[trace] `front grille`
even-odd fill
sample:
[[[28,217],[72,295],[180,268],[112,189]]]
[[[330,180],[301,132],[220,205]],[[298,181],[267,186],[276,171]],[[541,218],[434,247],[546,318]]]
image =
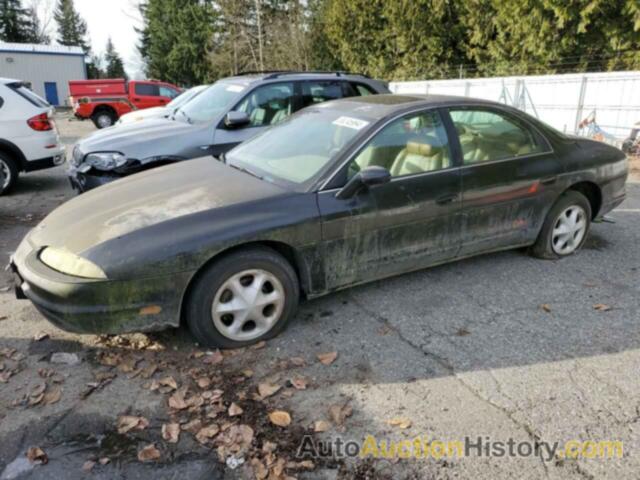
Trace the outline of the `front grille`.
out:
[[[84,156],[84,155],[82,151],[81,151],[77,145],[73,149],[70,162],[72,166],[77,166],[81,164]]]

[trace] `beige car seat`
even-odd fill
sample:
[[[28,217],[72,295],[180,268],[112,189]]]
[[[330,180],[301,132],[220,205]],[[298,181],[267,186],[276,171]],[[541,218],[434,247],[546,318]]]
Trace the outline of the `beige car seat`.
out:
[[[450,163],[448,152],[445,148],[426,143],[408,142],[405,148],[396,157],[391,167],[390,171],[393,177],[438,170],[449,167]]]

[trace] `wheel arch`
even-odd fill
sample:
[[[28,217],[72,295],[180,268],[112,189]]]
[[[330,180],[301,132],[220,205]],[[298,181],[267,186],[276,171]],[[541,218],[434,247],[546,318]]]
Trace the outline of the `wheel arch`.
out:
[[[184,290],[180,303],[179,320],[182,325],[183,321],[183,316],[185,309],[185,304],[193,287],[197,280],[209,266],[224,257],[235,252],[247,249],[256,248],[267,248],[273,250],[284,258],[293,268],[298,278],[301,296],[304,298],[310,286],[310,275],[308,265],[297,250],[293,247],[285,242],[270,240],[259,240],[232,246],[219,252],[202,264],[189,280]]]
[[[600,187],[595,183],[591,181],[582,181],[572,184],[566,191],[574,190],[582,194],[586,197],[590,204],[592,213],[591,217],[592,220],[596,218],[602,206],[602,192]]]
[[[24,155],[20,149],[14,144],[8,140],[0,139],[0,151],[13,157],[16,161],[17,165],[16,165],[19,171],[25,171],[26,163],[26,159]]]

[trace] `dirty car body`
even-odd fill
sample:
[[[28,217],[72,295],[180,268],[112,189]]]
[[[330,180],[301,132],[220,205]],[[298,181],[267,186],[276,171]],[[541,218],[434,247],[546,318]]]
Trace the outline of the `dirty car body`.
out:
[[[567,137],[521,112],[500,104],[458,97],[384,95],[340,100],[305,109],[287,121],[227,153],[226,163],[209,157],[158,168],[110,184],[76,198],[56,209],[27,235],[12,258],[18,294],[28,297],[49,320],[66,330],[95,333],[155,330],[178,325],[192,284],[206,266],[230,253],[259,244],[278,252],[294,267],[303,297],[311,298],[354,285],[482,253],[532,245],[539,235],[548,212],[565,191],[580,191],[588,200],[595,220],[624,201],[628,162],[620,150],[590,140]]]

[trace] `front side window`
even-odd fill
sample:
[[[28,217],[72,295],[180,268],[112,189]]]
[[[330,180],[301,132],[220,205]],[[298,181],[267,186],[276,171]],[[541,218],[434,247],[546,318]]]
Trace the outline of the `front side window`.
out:
[[[446,131],[438,111],[428,111],[411,114],[394,121],[382,129],[356,157],[349,166],[348,179],[363,169],[372,166],[379,166],[388,169],[393,177],[398,177],[445,169],[451,166],[451,155]]]
[[[342,98],[342,83],[338,81],[310,81],[302,83],[302,105],[303,107],[331,100]]]
[[[534,133],[514,119],[501,113],[479,108],[466,108],[464,109],[450,109],[450,115],[458,133],[462,150],[464,165],[471,165],[484,162],[499,160],[536,153],[542,151],[542,146],[536,139]]]
[[[151,84],[140,83],[136,83],[134,89],[135,87],[135,94],[145,96],[159,96],[159,90],[157,85]]]
[[[254,90],[237,106],[235,110],[246,113],[249,117],[251,126],[266,126],[278,124],[290,116],[293,110],[294,90],[293,83],[288,82],[286,83],[269,84],[259,87]]]
[[[163,86],[159,86],[160,96],[167,97],[173,99],[177,97],[180,93],[174,89],[169,87]]]

